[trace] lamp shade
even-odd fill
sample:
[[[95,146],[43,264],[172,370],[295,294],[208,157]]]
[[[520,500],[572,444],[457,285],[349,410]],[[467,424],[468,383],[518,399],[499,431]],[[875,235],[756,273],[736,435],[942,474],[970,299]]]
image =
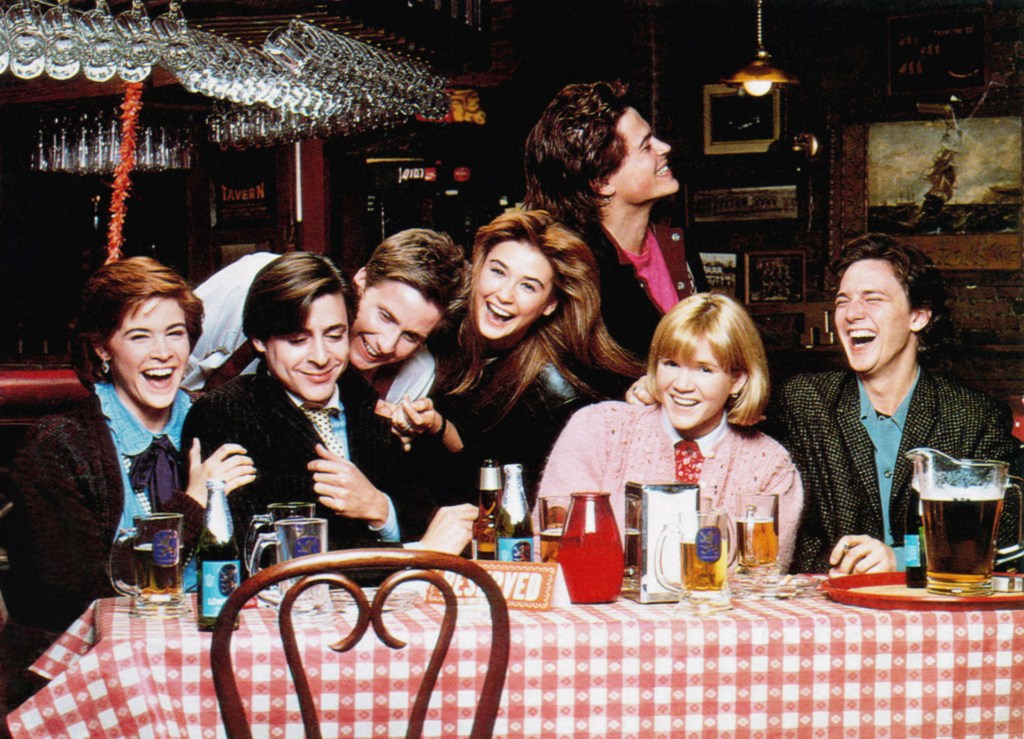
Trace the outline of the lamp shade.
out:
[[[776,67],[772,64],[770,54],[762,48],[757,51],[756,57],[753,61],[722,81],[725,85],[742,86],[747,93],[753,96],[761,96],[767,94],[771,89],[773,85],[795,85],[800,83],[795,77]]]

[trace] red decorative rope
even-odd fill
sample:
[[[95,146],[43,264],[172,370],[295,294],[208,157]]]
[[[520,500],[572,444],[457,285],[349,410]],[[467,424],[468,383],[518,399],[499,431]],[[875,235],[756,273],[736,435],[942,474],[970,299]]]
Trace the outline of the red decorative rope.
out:
[[[142,105],[141,99],[144,85],[140,82],[126,84],[125,97],[121,107],[121,127],[120,160],[115,170],[114,184],[110,208],[111,216],[108,229],[107,263],[116,261],[122,257],[121,247],[123,243],[123,229],[126,212],[126,201],[130,193],[131,185],[130,175],[135,163],[138,118]]]

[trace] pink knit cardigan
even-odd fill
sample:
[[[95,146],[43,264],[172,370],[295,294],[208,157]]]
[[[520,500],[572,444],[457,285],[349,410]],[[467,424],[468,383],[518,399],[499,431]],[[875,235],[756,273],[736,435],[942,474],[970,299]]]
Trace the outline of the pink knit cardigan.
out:
[[[538,493],[538,497],[590,490],[609,491],[620,534],[624,536],[625,486],[628,481],[651,483],[674,481],[674,454],[672,445],[662,425],[660,405],[640,407],[617,401],[608,401],[585,407],[573,415],[557,440],[548,459]],[[739,493],[747,492],[778,493],[780,498],[779,526],[780,530],[779,561],[781,571],[786,572],[792,559],[803,494],[800,477],[789,455],[779,443],[762,433],[729,425],[725,434],[705,461],[701,476],[701,495],[713,497],[716,504],[737,515]]]

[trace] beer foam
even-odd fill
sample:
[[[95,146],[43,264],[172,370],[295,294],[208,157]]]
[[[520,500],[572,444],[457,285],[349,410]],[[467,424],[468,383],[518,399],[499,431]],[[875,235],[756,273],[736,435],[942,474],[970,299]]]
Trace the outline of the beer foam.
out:
[[[977,502],[1003,499],[1004,491],[1000,489],[994,489],[990,486],[966,487],[953,487],[940,486],[932,488],[928,493],[920,493],[921,500],[944,501],[973,501]]]

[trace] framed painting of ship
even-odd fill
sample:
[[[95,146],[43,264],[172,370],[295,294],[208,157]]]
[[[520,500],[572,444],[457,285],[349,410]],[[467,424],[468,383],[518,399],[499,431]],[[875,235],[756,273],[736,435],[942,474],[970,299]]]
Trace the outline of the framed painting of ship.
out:
[[[973,118],[959,124],[951,115],[945,120],[871,124],[868,131],[867,170],[868,230],[899,234],[1015,233],[1020,227],[1021,186],[1021,118],[1015,117]]]
[[[1021,116],[999,112],[991,116],[956,119],[948,111],[937,111],[934,119],[914,121],[840,123],[830,134],[834,143],[830,153],[829,252],[834,255],[850,239],[869,231],[885,231],[926,251],[941,269],[957,271],[994,270],[1013,271],[1023,269],[1024,233],[1021,222]]]

